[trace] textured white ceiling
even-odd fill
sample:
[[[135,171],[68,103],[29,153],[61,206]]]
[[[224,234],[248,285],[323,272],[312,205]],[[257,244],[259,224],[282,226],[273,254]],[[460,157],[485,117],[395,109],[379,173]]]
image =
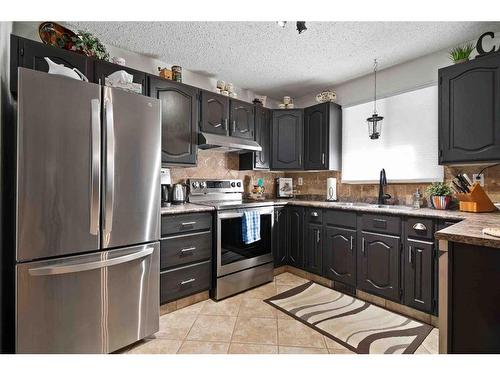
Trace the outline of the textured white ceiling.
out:
[[[370,73],[372,69],[373,58],[378,57],[381,69],[476,38],[484,31],[500,29],[500,22],[307,22],[308,30],[299,36],[295,28],[295,22],[289,22],[283,30],[275,22],[69,22],[74,29],[83,29],[93,33],[106,43],[136,52],[153,56],[166,62],[232,82],[237,86],[276,98],[286,95],[297,97]]]

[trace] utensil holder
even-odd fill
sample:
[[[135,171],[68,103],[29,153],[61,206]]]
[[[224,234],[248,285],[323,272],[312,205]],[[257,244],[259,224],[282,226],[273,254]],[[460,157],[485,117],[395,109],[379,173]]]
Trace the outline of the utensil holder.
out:
[[[456,195],[459,200],[459,207],[460,211],[471,212],[491,212],[496,211],[496,208],[479,183],[475,183],[471,189],[470,193],[466,193],[456,194]]]

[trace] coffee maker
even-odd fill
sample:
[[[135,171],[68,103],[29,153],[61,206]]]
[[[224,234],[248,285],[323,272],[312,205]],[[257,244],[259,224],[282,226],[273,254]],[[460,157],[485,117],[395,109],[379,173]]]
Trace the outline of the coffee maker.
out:
[[[168,168],[161,168],[161,207],[167,207],[171,205],[171,193],[172,189],[170,171]]]

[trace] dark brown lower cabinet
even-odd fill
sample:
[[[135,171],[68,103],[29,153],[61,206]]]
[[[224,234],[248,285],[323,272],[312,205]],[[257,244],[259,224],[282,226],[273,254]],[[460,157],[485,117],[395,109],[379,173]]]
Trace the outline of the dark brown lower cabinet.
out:
[[[304,237],[304,208],[292,206],[288,208],[289,234],[289,244],[288,249],[289,253],[288,256],[289,260],[288,264],[301,269],[304,265],[303,241]]]
[[[400,301],[400,248],[401,240],[399,236],[386,235],[366,232],[361,232],[361,245],[357,260],[357,282],[358,288],[391,300]]]
[[[274,266],[278,267],[282,266],[286,264],[288,260],[288,220],[287,209],[284,207],[276,207],[274,211],[274,229],[273,250]]]
[[[433,255],[434,243],[408,239],[404,251],[404,267],[405,279],[404,283],[405,299],[405,304],[412,307],[428,312],[432,312],[432,293],[433,287],[432,283],[433,269]]]
[[[323,275],[328,278],[337,281],[353,286],[356,286],[356,230],[333,227],[326,227],[324,232],[325,234],[323,249]]]
[[[308,223],[306,233],[306,243],[304,255],[305,255],[305,267],[307,271],[320,275],[322,271],[322,224]]]

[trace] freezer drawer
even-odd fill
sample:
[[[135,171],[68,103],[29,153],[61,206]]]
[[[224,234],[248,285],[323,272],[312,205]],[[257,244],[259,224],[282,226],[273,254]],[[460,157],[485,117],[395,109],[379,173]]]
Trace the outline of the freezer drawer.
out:
[[[16,333],[16,353],[109,353],[154,333],[159,329],[159,242],[91,254],[16,265],[16,294],[17,298]]]

